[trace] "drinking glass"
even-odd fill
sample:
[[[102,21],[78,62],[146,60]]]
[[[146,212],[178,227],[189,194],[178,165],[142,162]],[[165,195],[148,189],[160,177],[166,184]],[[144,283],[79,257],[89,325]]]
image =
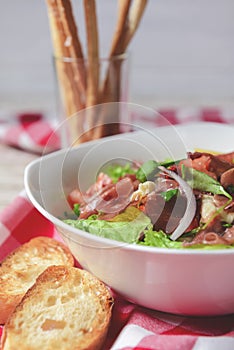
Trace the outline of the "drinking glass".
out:
[[[68,57],[54,57],[54,62],[57,91],[57,119],[60,126],[59,129],[61,141],[61,148],[67,147],[103,137],[117,134],[123,131],[121,126],[125,114],[126,119],[129,113],[124,113],[118,102],[128,102],[129,92],[129,82],[130,54],[123,54],[109,58],[101,58],[90,63],[87,59],[76,59]]]

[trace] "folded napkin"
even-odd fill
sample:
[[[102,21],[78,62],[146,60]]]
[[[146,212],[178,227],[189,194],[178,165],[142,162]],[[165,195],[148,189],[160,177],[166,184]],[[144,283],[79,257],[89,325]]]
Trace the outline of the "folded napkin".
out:
[[[234,349],[234,315],[230,315],[217,317],[191,317],[177,316],[147,309],[133,304],[114,294],[115,301],[112,320],[109,331],[103,350],[141,350],[146,349],[169,350],[181,349],[182,350],[230,350]],[[23,191],[13,202],[0,213],[0,261],[13,250],[30,239],[39,235],[45,235],[56,239],[61,240],[53,225],[38,212],[32,205]],[[0,327],[0,336],[2,331]]]
[[[217,317],[190,317],[178,316],[147,309],[133,304],[125,300],[118,295],[114,295],[115,301],[111,325],[103,350],[141,350],[145,349],[170,350],[180,349],[185,350],[234,350],[234,315],[229,315]],[[53,225],[36,210],[28,199],[23,190],[13,202],[0,213],[0,261],[15,248],[40,234],[61,240]],[[27,113],[18,115],[11,119],[11,123],[4,121],[0,124],[0,141],[13,146],[32,152],[42,153],[45,146],[53,134],[53,150],[59,148],[59,138],[54,131],[55,124],[39,113]],[[176,109],[165,109],[159,111],[170,123],[174,124],[201,121],[208,121],[234,123],[234,114],[216,109]],[[144,127],[156,126],[157,122],[147,116],[140,116],[135,115],[132,120]],[[3,329],[0,328],[0,336]]]
[[[22,113],[10,115],[4,115],[0,116],[0,141],[1,143],[16,147],[27,151],[39,154],[43,153],[46,145],[50,144],[50,148],[47,148],[47,150],[52,151],[59,149],[59,136],[56,132],[56,121],[44,114],[39,112],[25,112],[27,113]]]
[[[28,112],[11,115],[5,115],[1,112],[0,119],[0,142],[28,151],[40,154],[46,152],[46,153],[58,149],[60,145],[56,119],[39,112]],[[234,110],[217,108],[192,108],[180,107],[182,108],[157,109],[157,113],[163,117],[161,118],[155,118],[155,114],[146,112],[145,115],[133,111],[130,117],[129,123],[144,129],[155,127],[170,123],[174,125],[183,123],[198,122],[202,121],[207,122],[230,123],[234,123]]]

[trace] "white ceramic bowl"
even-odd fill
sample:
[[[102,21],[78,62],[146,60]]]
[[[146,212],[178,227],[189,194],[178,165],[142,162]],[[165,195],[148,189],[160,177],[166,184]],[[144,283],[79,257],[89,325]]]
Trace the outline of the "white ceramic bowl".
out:
[[[34,205],[39,211],[54,224],[73,254],[84,268],[88,270],[130,301],[146,307],[171,313],[189,315],[220,315],[234,312],[234,249],[206,251],[200,250],[182,250],[145,247],[126,244],[95,236],[67,225],[60,220],[66,213],[71,211],[66,199],[67,194],[79,184],[82,190],[94,182],[97,173],[103,165],[114,159],[135,160],[144,161],[148,159],[164,160],[169,157],[177,159],[185,155],[185,151],[192,151],[196,148],[224,152],[234,151],[234,128],[230,126],[212,123],[200,123],[175,127],[162,127],[151,131],[131,133],[107,138],[81,145],[76,148],[67,149],[52,153],[34,161],[28,165],[25,171],[25,185],[27,194]]]

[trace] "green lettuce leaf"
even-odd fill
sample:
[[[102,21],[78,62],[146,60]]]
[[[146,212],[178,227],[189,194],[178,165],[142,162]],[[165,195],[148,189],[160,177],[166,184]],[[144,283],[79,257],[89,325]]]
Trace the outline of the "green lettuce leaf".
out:
[[[138,240],[141,234],[151,223],[150,219],[143,213],[139,209],[133,208],[137,210],[138,215],[134,217],[133,221],[124,220],[126,221],[111,221],[92,219],[69,220],[69,219],[64,220],[65,223],[74,227],[85,231],[98,236],[115,240],[128,243],[136,243]]]
[[[197,249],[208,250],[227,249],[233,249],[234,247],[233,245],[224,245],[220,244],[216,245],[200,244],[185,246],[182,241],[172,241],[163,231],[159,231],[157,232],[150,229],[151,230],[145,230],[145,236],[144,241],[138,242],[139,246],[140,245],[155,247],[161,248],[178,249]]]
[[[140,245],[150,246],[154,247],[167,248],[183,248],[182,242],[174,241],[170,240],[170,238],[162,231],[145,230],[144,235],[145,233],[144,241],[139,242]]]

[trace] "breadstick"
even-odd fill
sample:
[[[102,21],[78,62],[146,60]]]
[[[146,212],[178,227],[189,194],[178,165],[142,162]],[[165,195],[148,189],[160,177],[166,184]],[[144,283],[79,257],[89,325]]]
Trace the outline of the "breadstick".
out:
[[[85,16],[86,28],[87,41],[88,51],[88,65],[87,88],[87,94],[86,107],[95,105],[98,101],[99,72],[99,46],[97,22],[96,11],[96,7],[95,0],[83,0]]]
[[[138,27],[144,12],[147,4],[147,0],[134,0],[129,13],[128,24],[128,29],[126,32],[125,38],[123,40],[123,45],[124,51],[126,50],[128,45],[135,33]]]
[[[83,0],[84,9],[85,17],[87,44],[88,69],[87,74],[87,83],[86,106],[86,121],[88,125],[89,129],[87,133],[90,139],[94,139],[94,135],[97,131],[99,134],[103,133],[99,129],[103,126],[97,126],[97,122],[98,118],[96,108],[87,108],[92,107],[99,103],[99,64],[100,66],[99,57],[99,40],[97,19],[96,10],[96,4],[95,0]]]
[[[47,0],[49,20],[53,44],[57,75],[61,92],[61,97],[65,111],[66,116],[68,117],[67,122],[69,125],[68,129],[71,137],[72,143],[80,143],[87,140],[87,134],[84,139],[83,130],[84,122],[83,113],[76,118],[75,116],[80,110],[84,109],[86,102],[86,79],[85,64],[81,43],[79,39],[75,20],[73,16],[71,3],[70,0]],[[79,60],[72,62],[73,57],[74,58]]]
[[[116,60],[112,60],[113,57],[119,55],[123,53],[123,45],[125,38],[125,33],[128,27],[128,15],[132,0],[118,0],[118,12],[116,28],[114,34],[110,51],[109,56],[110,61],[109,66],[107,70],[106,78],[103,83],[101,97],[102,95],[102,102],[110,102],[119,100],[119,93],[115,94],[119,89],[119,73],[117,73],[116,64],[119,68],[119,63],[118,59]],[[112,81],[112,77],[117,77],[114,80],[116,86],[113,87]]]
[[[118,0],[118,10],[117,21],[109,53],[110,61],[100,91],[100,68],[98,27],[95,0],[83,0],[83,4],[85,17],[87,52],[87,61],[84,57],[82,47],[72,9],[71,0],[46,0],[48,8],[48,12],[55,58],[56,58],[57,74],[67,116],[71,116],[86,107],[87,111],[84,118],[90,129],[91,130],[82,135],[83,127],[83,118],[72,118],[74,137],[79,130],[80,142],[86,141],[85,140],[112,134],[118,132],[118,120],[116,120],[115,129],[112,133],[112,127],[104,124],[110,117],[110,113],[105,110],[99,116],[93,108],[87,108],[106,102],[120,102],[120,94],[122,63],[125,58],[125,52],[138,27],[146,6],[148,0]],[[68,57],[65,61],[58,59]],[[72,59],[78,60],[72,63]],[[119,58],[119,54],[124,56]],[[78,125],[76,119],[79,119]]]
[[[127,22],[128,14],[131,3],[132,0],[119,0],[118,3],[118,14],[117,23],[112,43],[109,56],[111,57],[122,53],[123,52],[123,48],[121,47],[123,43],[124,32],[126,31],[127,27]]]
[[[66,117],[71,117],[80,110],[84,108],[85,98],[85,74],[84,67],[75,62],[71,63],[68,58],[78,56],[82,59],[83,55],[81,45],[78,37],[75,33],[76,29],[75,21],[73,17],[71,5],[69,0],[47,0],[48,14],[55,60],[58,83],[60,90],[61,98]],[[68,124],[69,123],[73,124],[69,129],[72,134],[72,139],[76,139],[78,134],[82,132],[82,121],[75,118],[69,118]]]
[[[126,51],[128,46],[138,27],[146,6],[148,0],[133,0],[134,2],[127,0],[119,0],[118,15],[117,23],[116,28],[113,39],[110,52],[110,61],[105,80],[104,81],[101,94],[102,98],[102,102],[120,102],[121,77],[121,67],[124,57],[118,59],[113,56],[124,54]],[[119,131],[116,125],[118,125],[118,115],[116,115],[117,122],[115,124],[115,134]],[[105,134],[108,134],[108,131],[104,131]],[[114,81],[115,86],[112,85]]]
[[[147,4],[147,0],[134,0],[133,4],[128,0],[119,0],[118,15],[117,23],[115,32],[111,47],[110,54],[110,59],[115,56],[125,53],[127,49],[127,47],[135,33],[138,27],[146,6]],[[111,60],[109,69],[108,69],[106,78],[103,85],[102,92],[102,96],[106,101],[106,96],[108,96],[107,91],[110,90],[110,74],[114,74],[112,71],[111,66],[113,66],[113,62]],[[119,64],[115,63],[115,67],[117,65],[119,72]]]
[[[85,66],[83,60],[84,58],[81,43],[78,35],[78,31],[73,14],[71,4],[69,0],[58,0],[58,6],[60,17],[64,30],[65,35],[65,39],[64,46],[68,48],[69,55],[66,57],[78,59],[76,64],[74,61],[74,72],[75,74],[74,79],[77,83],[81,92],[85,95],[86,85],[86,81]]]

